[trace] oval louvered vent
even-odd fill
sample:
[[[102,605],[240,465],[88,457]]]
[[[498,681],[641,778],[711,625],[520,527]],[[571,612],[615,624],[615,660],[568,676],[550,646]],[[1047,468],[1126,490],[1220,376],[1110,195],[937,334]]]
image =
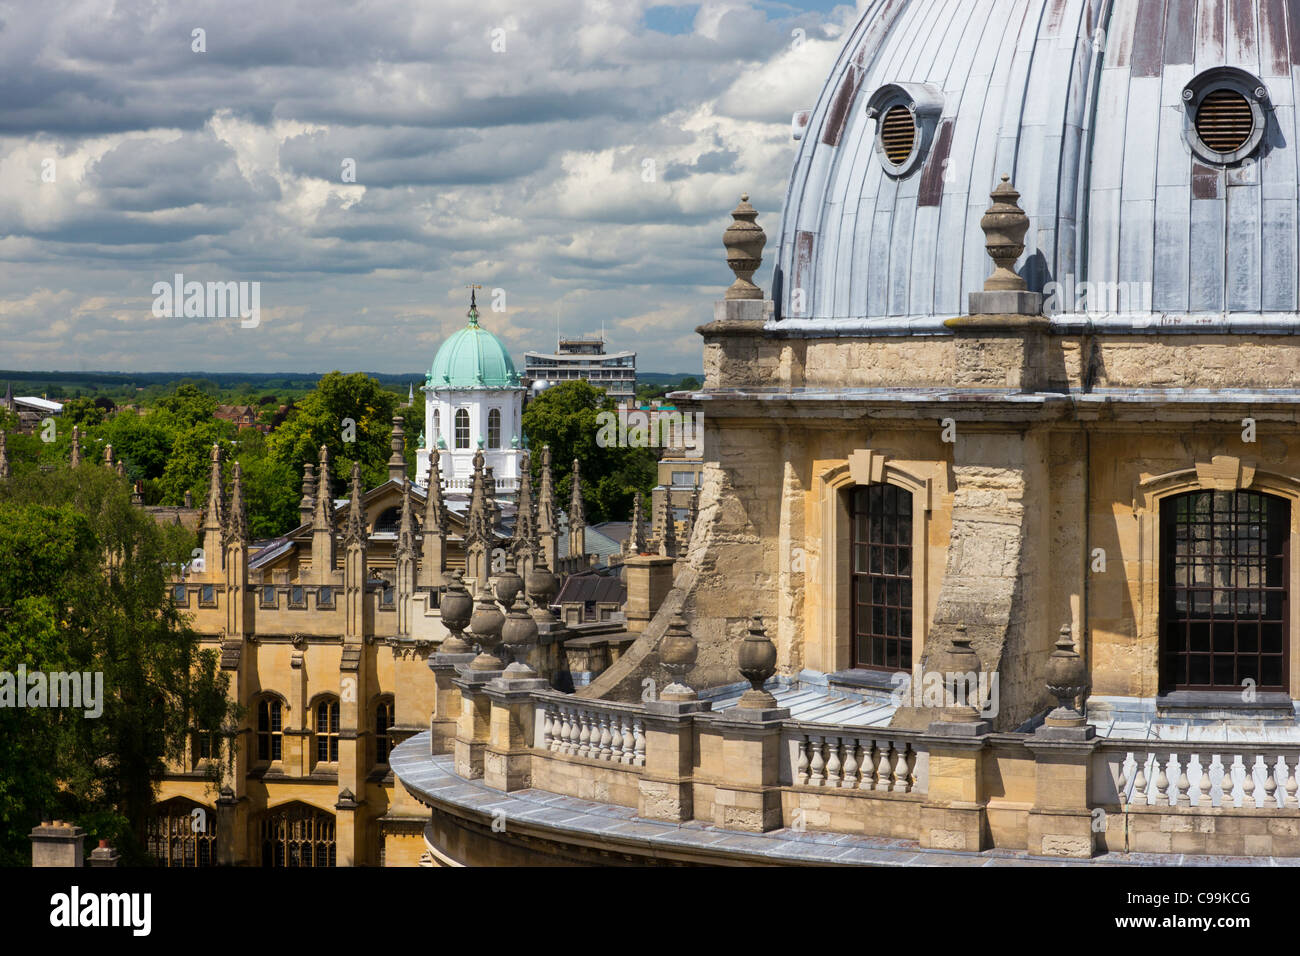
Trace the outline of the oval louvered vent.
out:
[[[903,105],[896,105],[886,112],[880,125],[880,139],[882,148],[889,162],[895,166],[902,166],[912,154],[916,139],[916,126],[914,118],[910,110]]]
[[[1250,103],[1241,93],[1230,89],[1219,89],[1206,94],[1197,111],[1195,121],[1196,130],[1206,148],[1221,154],[1232,154],[1246,145],[1254,131],[1255,118]]]

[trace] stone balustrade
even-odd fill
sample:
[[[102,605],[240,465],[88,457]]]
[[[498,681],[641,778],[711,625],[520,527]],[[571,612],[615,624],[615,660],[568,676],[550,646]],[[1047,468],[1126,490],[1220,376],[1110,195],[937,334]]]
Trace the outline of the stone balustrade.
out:
[[[1208,746],[1173,744],[1147,750],[1105,749],[1098,754],[1115,785],[1119,802],[1130,807],[1162,807],[1225,808],[1267,811],[1300,808],[1297,792],[1300,786],[1300,746],[1233,750],[1214,743]]]
[[[632,767],[644,767],[646,763],[646,738],[641,712],[635,705],[582,701],[559,694],[537,694],[535,725],[538,735],[535,747],[550,752]]]
[[[836,728],[817,727],[813,728],[794,727],[787,730],[786,739],[793,748],[791,781],[794,785],[839,789],[901,793],[924,793],[924,786],[918,786],[918,762],[924,767],[925,752],[918,750],[910,737]]]

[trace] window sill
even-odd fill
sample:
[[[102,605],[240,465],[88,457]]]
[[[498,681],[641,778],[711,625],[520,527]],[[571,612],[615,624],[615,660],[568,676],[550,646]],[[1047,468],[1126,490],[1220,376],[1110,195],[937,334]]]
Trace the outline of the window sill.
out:
[[[860,668],[853,668],[835,672],[828,675],[828,684],[860,689],[893,691],[899,687],[901,683],[896,676],[901,674],[910,681],[910,672],[902,670],[891,671],[887,670]]]
[[[1295,712],[1291,697],[1285,692],[1258,692],[1252,701],[1243,700],[1241,691],[1177,691],[1157,696],[1155,703],[1157,715],[1181,717],[1206,717],[1214,714],[1239,715],[1250,717],[1276,716],[1290,718]]]

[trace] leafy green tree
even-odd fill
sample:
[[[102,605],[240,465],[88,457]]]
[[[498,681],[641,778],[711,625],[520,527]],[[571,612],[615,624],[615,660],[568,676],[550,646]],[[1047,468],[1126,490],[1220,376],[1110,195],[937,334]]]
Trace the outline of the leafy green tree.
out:
[[[52,815],[84,824],[92,836],[111,839],[129,863],[144,862],[143,833],[166,758],[179,759],[189,731],[217,732],[238,714],[226,700],[228,678],[218,670],[215,650],[204,649],[169,600],[168,569],[188,555],[192,537],[178,528],[162,527],[130,503],[128,485],[106,469],[94,467],[43,469],[27,466],[0,487],[0,670],[59,671],[102,675],[101,714],[89,701],[84,708],[0,708],[0,864],[23,865],[30,852],[26,834],[35,823]]]
[[[211,450],[214,443],[221,446],[223,457],[227,458],[231,455],[234,427],[231,423],[211,418],[205,423],[195,424],[175,438],[167,461],[158,483],[162,501],[167,504],[181,504],[187,490],[193,494],[196,504],[200,504],[206,499],[211,465]]]
[[[75,425],[88,426],[100,425],[105,419],[105,411],[91,399],[78,397],[64,401],[61,417],[63,426],[70,428]]]
[[[216,399],[207,394],[194,384],[181,384],[173,393],[158,400],[154,414],[161,423],[172,422],[176,428],[184,428],[211,420],[218,404]]]
[[[615,414],[616,405],[603,391],[582,379],[562,383],[544,391],[528,405],[523,416],[523,427],[531,448],[536,453],[544,445],[550,445],[557,498],[560,507],[566,507],[571,493],[572,460],[578,459],[581,467],[587,519],[591,522],[625,519],[631,512],[633,496],[637,490],[648,495],[655,482],[657,456],[654,449],[640,448],[600,447],[601,413]],[[540,455],[534,453],[532,462],[535,481],[540,476]]]
[[[339,483],[331,490],[338,494],[354,461],[360,461],[363,484],[371,488],[386,479],[391,421],[399,402],[398,395],[384,389],[378,381],[362,373],[344,374],[334,370],[321,378],[316,388],[298,403],[296,410],[268,438],[267,449],[270,457],[293,468],[301,481],[303,463],[318,460],[320,447],[324,444],[330,451],[333,478]]]

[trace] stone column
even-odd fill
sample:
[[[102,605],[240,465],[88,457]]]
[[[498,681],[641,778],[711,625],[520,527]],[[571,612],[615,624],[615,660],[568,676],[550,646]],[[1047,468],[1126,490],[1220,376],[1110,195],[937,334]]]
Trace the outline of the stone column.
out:
[[[97,848],[91,853],[86,865],[95,868],[114,868],[120,865],[120,852],[109,846],[107,840],[101,839]]]
[[[467,666],[452,682],[459,691],[461,702],[461,714],[457,723],[454,747],[454,772],[463,779],[481,779],[484,775],[484,760],[491,729],[491,701],[486,692],[487,682],[502,676],[503,671],[474,670]]]
[[[434,706],[430,717],[431,745],[431,754],[436,755],[454,752],[457,728],[462,711],[461,691],[455,682],[456,675],[471,662],[475,656],[472,652],[458,654],[438,653],[429,656],[427,665],[434,675],[435,689]]]

